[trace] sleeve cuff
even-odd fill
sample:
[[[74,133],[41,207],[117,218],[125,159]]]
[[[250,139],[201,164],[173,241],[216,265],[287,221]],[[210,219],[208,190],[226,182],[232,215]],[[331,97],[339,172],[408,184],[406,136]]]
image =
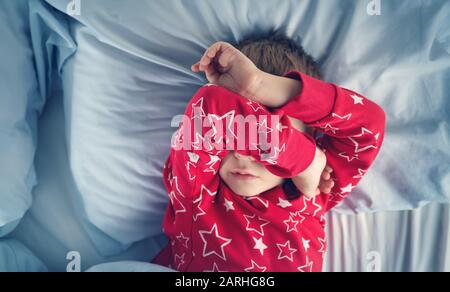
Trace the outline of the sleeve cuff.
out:
[[[334,106],[336,91],[335,86],[296,71],[290,71],[285,77],[298,80],[302,82],[302,90],[300,94],[292,98],[287,104],[280,108],[282,110],[289,116],[296,118],[308,124],[311,124],[324,118],[330,115]]]
[[[317,149],[316,142],[313,137],[305,133],[300,133],[302,134],[296,135],[295,152],[292,152],[292,155],[302,155],[302,159],[300,161],[294,157],[289,157],[289,160],[296,164],[292,166],[292,169],[295,169],[293,173],[295,176],[301,173],[307,169],[312,163],[315,157],[316,147]]]

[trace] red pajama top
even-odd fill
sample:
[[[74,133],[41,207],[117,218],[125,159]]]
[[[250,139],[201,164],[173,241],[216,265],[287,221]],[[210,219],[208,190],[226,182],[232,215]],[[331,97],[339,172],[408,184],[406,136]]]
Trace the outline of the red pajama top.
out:
[[[326,248],[324,213],[336,205],[352,191],[368,170],[380,150],[384,138],[385,114],[381,107],[357,93],[294,71],[285,76],[302,82],[302,91],[283,107],[273,110],[251,101],[225,88],[209,84],[200,88],[187,106],[184,119],[172,142],[172,148],[163,170],[163,178],[170,200],[163,223],[163,230],[170,240],[168,245],[152,262],[181,271],[277,272],[286,271],[321,271],[324,253]],[[258,133],[277,133],[278,144],[269,152],[259,145],[260,139],[251,147],[251,141],[246,141],[244,149],[235,151],[244,155],[250,155],[274,174],[284,178],[290,178],[300,173],[308,167],[314,158],[316,143],[325,153],[328,163],[333,169],[331,176],[335,184],[330,194],[322,193],[311,199],[301,196],[290,201],[281,185],[251,198],[246,199],[234,193],[220,178],[218,172],[221,161],[229,151],[224,145],[230,141],[230,134],[236,136],[237,124],[230,123],[238,116],[254,115]],[[315,130],[314,138],[293,128],[287,116],[297,118]],[[196,121],[209,120],[195,127]],[[271,119],[277,115],[280,119]]]

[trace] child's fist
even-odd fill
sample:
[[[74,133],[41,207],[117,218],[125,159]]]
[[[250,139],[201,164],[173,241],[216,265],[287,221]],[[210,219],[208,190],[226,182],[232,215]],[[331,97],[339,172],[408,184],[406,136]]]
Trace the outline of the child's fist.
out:
[[[333,170],[330,166],[327,165],[323,171],[321,175],[321,177],[319,185],[319,191],[323,193],[329,194],[334,186],[334,182],[331,177],[331,172],[332,174]]]
[[[331,179],[331,175],[332,169],[328,166],[326,164],[327,161],[324,153],[321,149],[317,147],[314,159],[310,166],[304,171],[295,177],[291,178],[293,182],[299,191],[304,195],[309,198],[311,198],[317,195],[321,192],[325,193],[329,193],[334,185],[334,181]]]
[[[259,70],[252,61],[241,52],[230,44],[226,42],[217,42],[207,49],[200,61],[193,65],[190,69],[194,72],[204,71],[209,82],[226,88],[246,97],[251,95],[257,85],[259,74]]]

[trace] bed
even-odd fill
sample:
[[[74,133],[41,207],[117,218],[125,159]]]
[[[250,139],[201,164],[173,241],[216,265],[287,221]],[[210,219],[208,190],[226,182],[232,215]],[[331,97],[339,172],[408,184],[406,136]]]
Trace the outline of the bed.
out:
[[[278,28],[300,43],[318,60],[327,80],[361,92],[382,106],[387,114],[387,129],[383,150],[361,183],[341,205],[327,215],[328,248],[324,271],[450,271],[450,236],[449,232],[450,170],[449,124],[450,116],[450,3],[446,1],[382,1],[379,8],[374,1],[332,0],[296,0],[284,1],[266,0],[262,6],[257,0],[193,1],[111,0],[107,2],[98,0],[7,0],[0,3],[0,212],[0,271],[168,271],[149,262],[167,242],[160,228],[167,201],[161,178],[161,171],[177,121],[190,97],[206,80],[188,69],[211,43],[221,39],[234,43],[247,35]]]

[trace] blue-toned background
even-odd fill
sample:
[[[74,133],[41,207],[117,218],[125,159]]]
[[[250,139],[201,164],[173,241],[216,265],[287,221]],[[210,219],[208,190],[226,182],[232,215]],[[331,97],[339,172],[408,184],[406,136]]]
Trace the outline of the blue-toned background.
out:
[[[80,253],[82,271],[100,263],[128,261],[95,269],[154,270],[158,267],[130,261],[149,261],[165,243],[160,226],[168,199],[161,181],[161,169],[169,149],[173,117],[182,113],[189,98],[206,81],[201,75],[192,73],[189,68],[212,42],[220,40],[235,43],[247,35],[278,28],[303,45],[320,62],[326,80],[358,91],[382,106],[387,115],[387,131],[383,148],[374,165],[348,199],[328,217],[328,250],[325,269],[332,271],[364,271],[368,269],[374,254],[379,256],[382,271],[450,271],[450,242],[449,225],[450,171],[449,123],[450,117],[450,2],[443,0],[381,0],[381,15],[369,15],[367,8],[370,0],[264,0],[197,1],[115,0],[0,0],[0,270],[64,271],[68,262],[65,255],[72,250]]]

